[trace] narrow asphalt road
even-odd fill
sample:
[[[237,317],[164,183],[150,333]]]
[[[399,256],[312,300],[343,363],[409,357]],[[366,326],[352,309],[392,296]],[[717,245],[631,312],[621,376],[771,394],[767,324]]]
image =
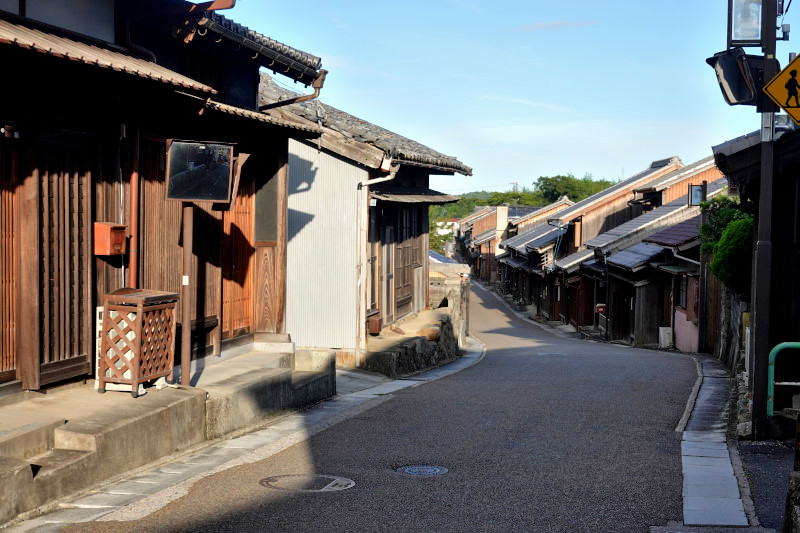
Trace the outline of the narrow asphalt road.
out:
[[[484,361],[454,375],[394,393],[387,401],[260,462],[235,467],[199,480],[181,497],[137,521],[76,524],[70,531],[446,531],[647,532],[651,526],[682,520],[680,433],[675,432],[696,378],[695,362],[690,356],[635,349],[556,336],[510,314],[492,294],[478,287],[472,293],[471,332],[487,345]],[[399,467],[411,465],[439,466],[448,472],[422,477],[398,472]]]

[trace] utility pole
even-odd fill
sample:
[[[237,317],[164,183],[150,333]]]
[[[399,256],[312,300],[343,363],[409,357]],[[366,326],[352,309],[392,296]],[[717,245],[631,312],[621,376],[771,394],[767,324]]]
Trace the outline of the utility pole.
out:
[[[761,110],[761,159],[757,240],[755,253],[752,292],[753,315],[752,356],[751,367],[753,371],[752,379],[753,393],[752,419],[754,440],[763,440],[768,436],[767,403],[768,358],[770,350],[769,316],[770,312],[772,248],[771,236],[772,198],[774,155],[774,119],[777,106],[768,98],[763,98],[764,103]],[[762,50],[764,54],[764,80],[771,80],[777,73],[775,58],[776,50],[776,27],[778,12],[777,0],[762,0]]]

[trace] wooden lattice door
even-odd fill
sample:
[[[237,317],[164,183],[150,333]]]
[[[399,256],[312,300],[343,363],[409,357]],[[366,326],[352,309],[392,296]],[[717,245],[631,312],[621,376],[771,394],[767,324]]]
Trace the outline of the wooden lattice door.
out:
[[[38,176],[39,254],[39,267],[40,352],[38,386],[91,372],[91,360],[93,352],[92,325],[94,319],[91,306],[91,261],[90,238],[92,234],[90,202],[94,159],[80,149],[39,149],[34,177]]]

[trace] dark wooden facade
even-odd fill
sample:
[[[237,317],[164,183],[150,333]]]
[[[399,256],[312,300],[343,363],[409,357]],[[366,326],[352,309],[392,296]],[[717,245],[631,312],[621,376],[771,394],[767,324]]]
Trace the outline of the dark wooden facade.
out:
[[[95,309],[102,304],[103,295],[126,285],[179,293],[181,274],[181,202],[165,200],[166,141],[171,138],[234,143],[237,151],[253,154],[243,170],[238,196],[231,207],[199,203],[195,207],[193,272],[197,281],[192,316],[195,351],[219,350],[222,339],[260,332],[282,333],[285,290],[287,142],[293,130],[204,107],[203,102],[168,84],[6,45],[0,49],[7,72],[22,72],[0,90],[0,204],[0,383],[19,380],[24,388],[32,389],[93,371],[95,344]],[[131,255],[95,256],[93,248],[93,222],[111,222],[131,227],[131,184],[138,175],[138,239],[127,247],[139,251],[136,265],[130,264]],[[191,49],[181,49],[175,68],[192,69],[201,78],[215,78],[215,66],[226,63],[225,76],[236,77],[237,67],[246,89],[239,92],[227,77],[223,84],[231,95],[252,94],[254,106],[259,66],[238,61],[225,62],[225,48],[216,56],[200,49],[198,61],[189,61]],[[167,48],[184,46],[181,40],[153,38],[151,43]],[[131,279],[132,265],[138,273]]]

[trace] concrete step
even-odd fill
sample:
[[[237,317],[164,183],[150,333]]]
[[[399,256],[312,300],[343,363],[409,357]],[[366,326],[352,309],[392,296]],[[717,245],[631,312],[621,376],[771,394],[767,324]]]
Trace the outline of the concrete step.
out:
[[[36,505],[42,505],[63,496],[85,488],[87,479],[93,478],[98,459],[96,452],[54,449],[28,459],[32,470]]]
[[[310,405],[331,397],[336,394],[336,377],[335,372],[294,371],[291,377],[291,402],[290,406],[296,408]]]
[[[0,457],[6,457],[24,460],[32,456],[43,453],[53,448],[54,434],[55,429],[64,425],[67,421],[62,418],[49,417],[44,420],[29,420],[29,423],[0,431]],[[7,417],[13,416],[17,413],[3,413]]]

